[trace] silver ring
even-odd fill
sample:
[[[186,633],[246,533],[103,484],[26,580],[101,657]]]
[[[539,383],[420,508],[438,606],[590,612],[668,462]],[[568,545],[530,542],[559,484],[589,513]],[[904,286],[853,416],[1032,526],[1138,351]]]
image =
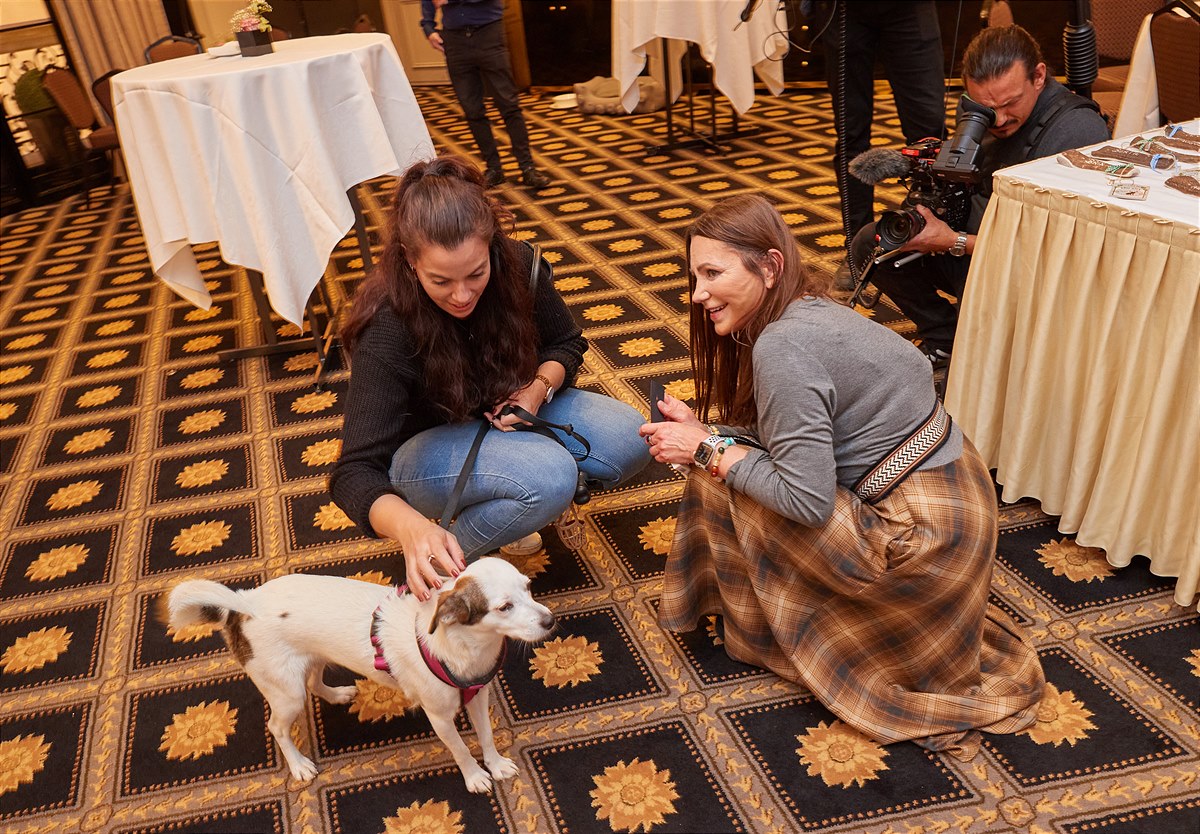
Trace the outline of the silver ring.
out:
[[[427,558],[431,564],[434,563],[434,562],[436,558],[435,554],[429,554]]]

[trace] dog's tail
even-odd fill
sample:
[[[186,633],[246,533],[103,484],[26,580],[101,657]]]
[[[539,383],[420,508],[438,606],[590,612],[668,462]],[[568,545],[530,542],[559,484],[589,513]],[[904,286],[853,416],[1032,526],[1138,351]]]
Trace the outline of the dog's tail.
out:
[[[160,609],[160,619],[176,630],[190,626],[205,624],[215,624],[223,626],[229,611],[235,611],[248,615],[253,615],[253,608],[244,595],[219,583],[208,580],[189,580],[176,585],[165,599],[165,604]]]

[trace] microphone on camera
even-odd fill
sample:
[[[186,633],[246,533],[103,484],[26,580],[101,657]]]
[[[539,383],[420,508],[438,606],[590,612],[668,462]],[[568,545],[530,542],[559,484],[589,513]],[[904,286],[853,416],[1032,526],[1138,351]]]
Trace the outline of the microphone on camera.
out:
[[[913,166],[909,158],[897,150],[888,148],[873,148],[863,152],[849,162],[848,168],[851,175],[868,185],[874,185],[887,179],[904,177],[911,173]]]

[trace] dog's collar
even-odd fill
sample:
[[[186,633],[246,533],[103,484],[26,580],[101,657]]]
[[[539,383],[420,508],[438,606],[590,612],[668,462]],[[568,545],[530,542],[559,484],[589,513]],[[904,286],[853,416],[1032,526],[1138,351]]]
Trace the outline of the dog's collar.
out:
[[[452,674],[430,650],[422,637],[418,633],[417,640],[422,658],[429,670],[441,681],[460,690],[463,704],[469,703],[481,689],[491,682],[502,666],[506,658],[507,650],[507,637],[503,640],[498,658],[492,669],[483,676],[471,681],[462,681]],[[396,679],[383,653],[382,642],[379,635],[381,621],[380,616],[383,605],[382,601],[372,615],[370,640],[374,650],[374,667]],[[394,589],[398,597],[408,593],[407,585],[400,585]]]

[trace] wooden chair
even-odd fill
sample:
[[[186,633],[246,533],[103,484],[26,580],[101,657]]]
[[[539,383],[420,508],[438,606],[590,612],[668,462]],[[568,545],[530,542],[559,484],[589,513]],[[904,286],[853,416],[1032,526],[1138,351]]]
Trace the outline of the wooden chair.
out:
[[[115,124],[115,118],[112,100],[111,83],[112,77],[125,70],[121,69],[113,69],[96,78],[92,83],[92,94],[99,104],[110,124]]]
[[[201,43],[198,39],[177,35],[167,35],[151,43],[144,51],[144,57],[147,63],[152,63],[189,55],[202,53]]]
[[[1177,123],[1200,116],[1200,73],[1196,72],[1200,64],[1200,4],[1193,0],[1176,0],[1154,14],[1150,23],[1150,39],[1153,49],[1160,110],[1165,123]]]
[[[85,175],[91,163],[102,157],[106,162],[107,174],[107,185],[111,185],[115,178],[115,156],[119,148],[119,139],[114,125],[99,125],[93,108],[76,76],[69,70],[51,66],[42,78],[43,86],[72,127],[80,133],[80,140],[89,153],[81,162]],[[90,186],[87,192],[87,200],[90,208]],[[81,131],[89,131],[85,137]]]

